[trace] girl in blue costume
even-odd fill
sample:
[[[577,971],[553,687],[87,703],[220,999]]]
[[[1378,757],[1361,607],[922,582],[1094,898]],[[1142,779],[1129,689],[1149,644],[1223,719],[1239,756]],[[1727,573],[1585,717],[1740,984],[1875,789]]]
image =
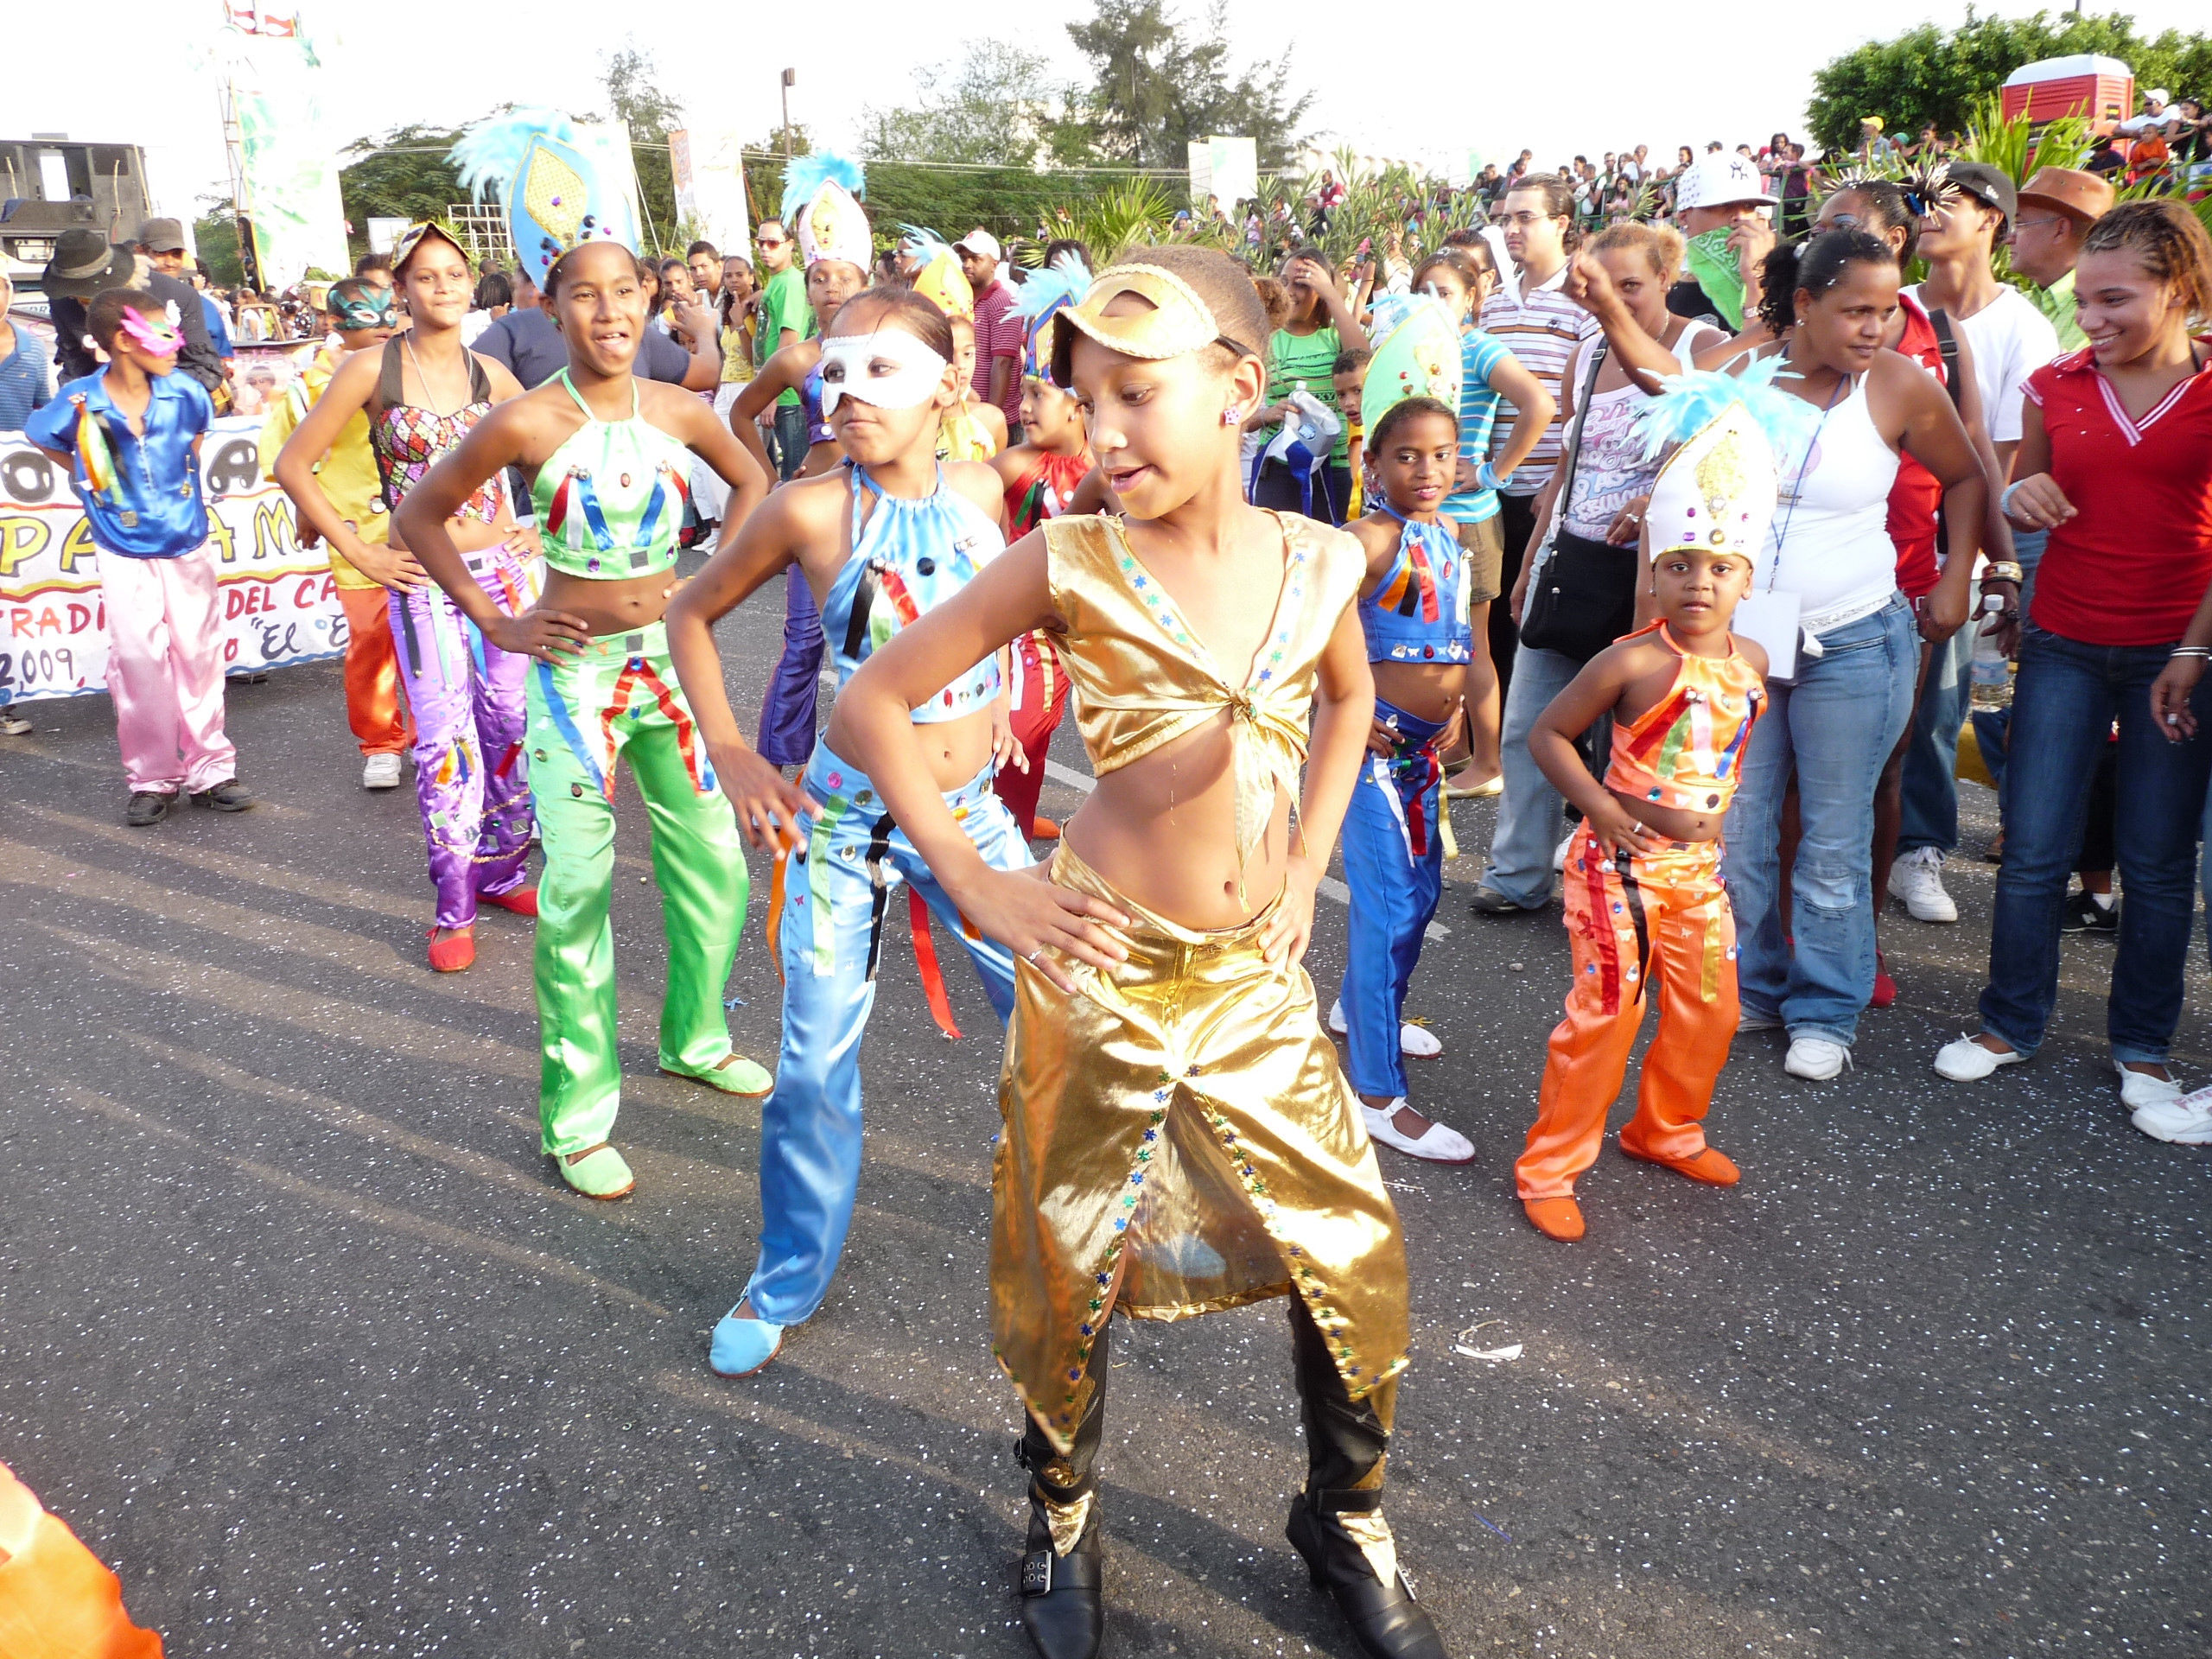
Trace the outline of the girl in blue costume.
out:
[[[677,598],[669,613],[671,648],[723,788],[754,845],[778,853],[784,903],[771,924],[784,978],[783,1039],[775,1089],[762,1111],[760,1253],[743,1298],[715,1330],[709,1363],[723,1375],[750,1375],[774,1357],[787,1326],[810,1317],[828,1291],[854,1211],[861,1143],[861,1039],[871,1009],[890,893],[906,883],[918,952],[928,938],[925,906],[963,938],[1001,1021],[1013,1006],[1013,962],[1007,950],[968,926],[849,754],[837,712],[797,787],[743,740],[729,705],[710,625],[781,571],[791,569],[817,600],[841,685],[886,641],[956,593],[1003,549],[999,480],[982,464],[934,460],[940,416],[956,396],[950,324],[938,308],[910,290],[874,289],[844,302],[820,343],[826,416],[849,461],[841,473],[784,486]],[[1008,728],[1000,659],[987,655],[915,711],[942,796],[988,865],[1011,871],[1028,866],[1025,838],[991,787],[998,765],[1018,748]],[[932,993],[941,1024],[950,1014]]]
[[[807,292],[821,334],[773,353],[730,408],[730,427],[773,478],[756,421],[788,390],[801,394],[810,448],[799,477],[820,476],[836,464],[840,453],[823,410],[821,346],[842,304],[868,285],[874,256],[869,226],[857,199],[865,188],[861,168],[835,156],[822,154],[798,159],[786,170],[781,217],[799,242]],[[784,650],[765,697],[758,734],[760,756],[779,766],[804,765],[814,746],[819,671],[823,647],[822,622],[810,586],[795,573],[787,583]]]
[[[569,1186],[594,1198],[620,1198],[634,1185],[628,1164],[610,1143],[621,1084],[610,906],[617,760],[626,760],[652,825],[652,855],[670,952],[659,1042],[659,1069],[737,1096],[765,1094],[771,1080],[760,1065],[732,1050],[722,1000],[743,920],[747,875],[736,832],[671,669],[663,625],[693,455],[702,459],[732,486],[724,525],[737,526],[766,494],[766,479],[705,404],[681,389],[636,378],[632,368],[648,321],[640,264],[626,246],[603,240],[569,250],[549,264],[544,302],[567,340],[570,363],[554,380],[498,406],[406,498],[397,521],[420,563],[493,646],[528,660],[526,746],[546,861],[538,898],[535,966],[542,1043],[541,1143]],[[539,603],[511,617],[471,577],[447,525],[454,508],[511,465],[530,474],[549,571]]]
[[[1366,378],[1362,410],[1377,499],[1373,512],[1347,526],[1368,556],[1357,609],[1377,695],[1368,747],[1345,817],[1342,849],[1351,899],[1346,972],[1331,1026],[1347,1033],[1348,1072],[1370,1138],[1422,1160],[1469,1162],[1472,1145],[1449,1127],[1428,1120],[1408,1105],[1404,1053],[1433,1057],[1441,1046],[1424,1028],[1402,1024],[1402,1002],[1441,891],[1443,755],[1458,734],[1475,640],[1469,608],[1473,573],[1450,522],[1440,516],[1458,467],[1460,353],[1455,319],[1433,298],[1388,299],[1377,307],[1375,334],[1380,342]]]

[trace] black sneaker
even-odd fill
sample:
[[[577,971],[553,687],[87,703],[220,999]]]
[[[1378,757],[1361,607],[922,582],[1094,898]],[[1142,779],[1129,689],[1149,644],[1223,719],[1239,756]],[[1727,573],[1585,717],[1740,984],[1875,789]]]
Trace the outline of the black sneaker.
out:
[[[2077,889],[2069,894],[2062,912],[2062,932],[2115,935],[2118,928],[2119,902],[2116,899],[2110,907],[2099,905],[2088,891]]]
[[[241,812],[254,805],[254,798],[244,786],[234,779],[193,794],[190,798],[193,806],[207,808],[224,812]]]
[[[125,822],[129,827],[147,827],[158,823],[165,818],[175,801],[173,794],[143,790],[131,794],[126,809]]]
[[[1529,908],[1520,904],[1486,884],[1478,884],[1470,895],[1470,909],[1477,915],[1493,917],[1516,916],[1529,913]]]

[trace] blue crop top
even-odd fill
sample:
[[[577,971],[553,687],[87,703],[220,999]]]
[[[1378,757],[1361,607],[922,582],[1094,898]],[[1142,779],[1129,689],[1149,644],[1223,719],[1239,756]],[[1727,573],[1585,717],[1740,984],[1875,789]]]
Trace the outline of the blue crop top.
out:
[[[1464,664],[1471,661],[1473,639],[1465,562],[1451,526],[1410,521],[1381,501],[1378,508],[1400,520],[1402,527],[1395,564],[1371,596],[1362,594],[1357,605],[1370,660],[1428,661]]]
[[[865,660],[903,627],[958,591],[1006,547],[999,528],[975,503],[950,486],[939,467],[937,488],[925,499],[886,496],[861,466],[848,461],[854,523],[860,526],[853,550],[821,605],[822,626],[834,656],[840,690]],[[951,721],[981,709],[1000,693],[1001,681],[996,654],[978,664],[912,713],[916,724]],[[863,486],[875,499],[862,526]]]

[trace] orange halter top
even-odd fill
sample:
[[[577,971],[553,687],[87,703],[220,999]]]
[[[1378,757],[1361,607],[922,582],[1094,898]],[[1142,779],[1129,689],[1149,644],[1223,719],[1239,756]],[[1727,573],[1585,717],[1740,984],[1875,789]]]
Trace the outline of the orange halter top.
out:
[[[1732,645],[1727,658],[1713,658],[1684,653],[1661,621],[1628,637],[1654,634],[1678,658],[1674,683],[1652,707],[1630,724],[1615,723],[1607,787],[1663,806],[1704,812],[1725,812],[1738,780],[1743,753],[1766,697],[1762,677]]]

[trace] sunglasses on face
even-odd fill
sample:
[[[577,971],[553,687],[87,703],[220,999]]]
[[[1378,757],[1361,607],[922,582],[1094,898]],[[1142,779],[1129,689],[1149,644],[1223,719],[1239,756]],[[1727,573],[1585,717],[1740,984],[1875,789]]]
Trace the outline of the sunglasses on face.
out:
[[[785,238],[761,238],[757,239],[757,245],[763,249],[774,249],[785,245]]]

